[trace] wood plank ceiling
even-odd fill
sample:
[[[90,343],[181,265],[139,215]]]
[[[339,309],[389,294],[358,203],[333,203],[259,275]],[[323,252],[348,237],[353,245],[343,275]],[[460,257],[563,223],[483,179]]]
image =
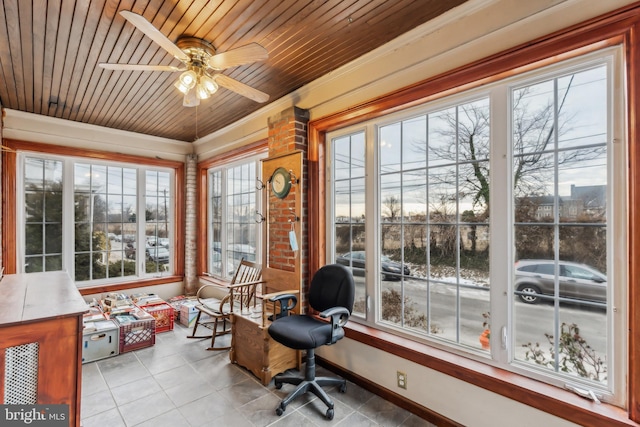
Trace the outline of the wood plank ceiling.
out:
[[[195,108],[182,107],[182,96],[173,85],[179,74],[174,72],[112,71],[97,67],[99,62],[108,62],[181,66],[178,61],[123,18],[118,11],[129,10],[141,14],[173,42],[185,34],[210,41],[218,52],[225,52],[252,42],[260,43],[269,53],[269,60],[223,70],[224,74],[268,94],[273,101],[460,4],[466,0],[211,0],[2,0],[0,10],[0,104],[6,108],[184,141],[192,141],[222,128],[258,109],[263,105],[223,88]]]

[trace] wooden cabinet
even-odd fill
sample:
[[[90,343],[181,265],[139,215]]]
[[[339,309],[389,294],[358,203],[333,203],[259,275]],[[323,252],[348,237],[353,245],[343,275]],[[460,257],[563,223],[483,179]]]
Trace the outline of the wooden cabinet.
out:
[[[82,340],[82,315],[87,311],[87,305],[66,272],[41,273],[5,275],[0,282],[0,393],[4,404],[69,404],[68,426],[80,426],[80,415]]]
[[[297,315],[301,312],[303,284],[301,252],[305,251],[301,244],[304,231],[302,212],[303,196],[302,192],[303,158],[301,150],[263,160],[262,173],[262,182],[268,183],[266,195],[263,200],[263,211],[265,215],[264,241],[266,245],[262,260],[262,277],[264,281],[262,288],[262,297],[267,298],[269,294],[280,292],[290,292],[298,295],[299,302],[292,312]],[[299,352],[274,341],[268,334],[269,323],[266,312],[257,318],[236,313],[232,317],[232,341],[230,355],[231,361],[248,369],[260,379],[264,385],[268,384],[273,376],[292,368],[300,368],[301,360]],[[285,170],[291,181],[284,186],[291,189],[287,194],[277,192],[271,184],[274,172]],[[294,238],[296,249],[291,245]]]
[[[231,320],[232,324],[232,343],[230,353],[231,362],[246,368],[259,378],[263,385],[267,385],[275,375],[289,369],[298,367],[298,356],[297,351],[286,347],[272,339],[267,332],[269,321],[263,322],[262,316],[256,318],[249,315],[243,315],[234,313]]]

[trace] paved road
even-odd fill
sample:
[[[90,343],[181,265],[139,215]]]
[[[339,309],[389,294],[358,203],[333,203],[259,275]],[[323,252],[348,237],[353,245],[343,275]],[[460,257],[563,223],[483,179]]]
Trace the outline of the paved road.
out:
[[[489,288],[469,288],[440,284],[432,286],[431,293],[427,296],[427,287],[424,281],[409,279],[404,282],[404,294],[410,302],[416,314],[421,313],[429,314],[433,326],[437,327],[438,335],[446,339],[479,348],[478,338],[483,329],[483,313],[489,312]],[[543,302],[534,305],[526,304],[516,300],[514,308],[514,316],[516,323],[515,343],[514,347],[516,358],[523,359],[525,350],[523,344],[539,342],[545,350],[550,347],[544,334],[553,332],[554,308],[552,304]],[[561,304],[559,311],[559,322],[574,323],[580,327],[580,332],[590,346],[602,356],[606,355],[606,310],[581,305]],[[398,281],[382,281],[382,289],[401,291],[402,282]],[[360,295],[364,295],[364,281],[362,277],[356,277],[356,284]],[[430,302],[431,311],[426,310],[428,298]],[[460,316],[455,315],[460,311]]]

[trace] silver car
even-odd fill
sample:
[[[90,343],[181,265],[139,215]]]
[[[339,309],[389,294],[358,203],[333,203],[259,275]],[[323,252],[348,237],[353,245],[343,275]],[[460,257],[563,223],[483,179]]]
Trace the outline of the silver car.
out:
[[[607,280],[604,274],[592,267],[582,264],[565,261],[558,261],[559,273],[558,278],[560,298],[564,298],[588,301],[600,303],[607,303]],[[515,265],[515,288],[521,301],[530,304],[534,304],[540,302],[540,295],[547,295],[553,297],[555,293],[555,260],[546,260],[530,259],[517,261]]]
[[[163,264],[169,263],[169,259],[170,255],[169,250],[161,246],[147,246],[146,249],[147,260]]]

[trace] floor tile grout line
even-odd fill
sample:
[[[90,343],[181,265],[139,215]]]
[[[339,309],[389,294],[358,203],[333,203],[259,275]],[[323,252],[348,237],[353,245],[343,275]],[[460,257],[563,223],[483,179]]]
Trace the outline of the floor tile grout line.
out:
[[[199,374],[208,363],[218,368],[223,366],[225,356],[228,360],[228,352],[222,352],[218,354],[204,356],[207,352],[201,343],[189,341],[194,344],[187,347],[182,345],[182,339],[186,340],[185,328],[181,328],[171,332],[174,336],[166,335],[158,338],[155,343],[159,345],[155,353],[153,347],[134,351],[132,361],[142,366],[145,370],[146,378],[151,377],[162,391],[162,396],[171,402],[171,407],[162,413],[141,422],[154,425],[153,420],[157,418],[159,423],[163,416],[175,409],[190,427],[199,427],[190,423],[181,410],[190,402],[186,402],[179,405],[170,398],[168,391],[158,381],[157,376],[176,368],[167,368],[157,372],[152,372],[154,358],[161,359],[178,356],[177,360],[183,361],[178,366],[189,365],[189,370]],[[374,425],[379,425],[375,421],[365,414],[364,410],[369,414],[377,415],[367,407],[377,395],[359,394],[343,400],[341,395],[333,395],[332,398],[336,401],[336,405],[340,404],[348,413],[344,415],[345,419],[355,416]],[[250,380],[251,384],[247,383],[246,387],[264,387],[266,391],[263,396],[270,396],[278,401],[282,399],[284,393],[273,386],[273,382],[265,386],[247,370],[235,364],[230,364],[236,367],[242,375],[234,372],[232,381],[220,388],[210,382],[210,377],[207,381],[215,392],[223,393],[226,388],[238,385]],[[312,418],[302,410],[318,398],[313,395],[309,395],[310,400],[296,407],[290,406],[282,417],[276,418],[266,426],[276,426],[286,424],[286,418],[293,416],[300,417],[312,425],[318,425],[320,419],[314,413]],[[114,403],[121,421],[127,425],[121,409],[122,405],[117,404],[114,393],[114,388],[107,381],[104,370],[98,363],[94,362],[97,371],[96,380],[100,379],[105,384]],[[234,408],[248,424],[255,427],[262,427],[266,424],[252,422],[248,416],[249,412],[241,410],[249,402]],[[402,419],[393,424],[399,426],[406,426],[409,421],[413,426],[414,422],[410,420],[413,414],[409,413]],[[199,358],[199,356],[191,351],[202,351],[204,357]],[[340,420],[336,424],[331,425],[349,425]],[[135,399],[128,403],[138,401]],[[121,386],[131,383],[126,383]]]

